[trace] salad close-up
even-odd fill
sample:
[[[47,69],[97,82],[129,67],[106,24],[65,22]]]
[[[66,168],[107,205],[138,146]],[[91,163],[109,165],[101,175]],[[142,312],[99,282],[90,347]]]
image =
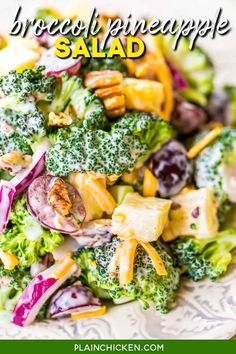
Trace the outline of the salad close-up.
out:
[[[138,301],[143,312],[150,307],[164,316],[176,307],[176,297],[182,286],[182,280],[188,278],[190,283],[203,281],[216,282],[228,272],[236,245],[236,86],[229,84],[216,89],[213,83],[217,74],[212,60],[206,51],[197,46],[190,52],[188,37],[181,38],[177,51],[172,50],[174,37],[170,35],[139,36],[146,44],[146,51],[142,57],[135,59],[82,57],[62,59],[55,56],[55,38],[47,33],[40,37],[34,37],[29,33],[26,38],[0,36],[0,290],[0,311],[14,325],[24,327],[49,319],[69,318],[73,321],[101,316],[128,302]],[[35,16],[47,22],[54,18],[63,19],[64,14],[46,7],[37,10]],[[100,25],[105,27],[110,16],[104,12],[100,16]],[[91,38],[85,38],[86,46],[91,49]],[[70,35],[70,42],[76,43],[77,38]],[[126,37],[121,41],[126,49]],[[6,60],[13,55],[14,61]]]

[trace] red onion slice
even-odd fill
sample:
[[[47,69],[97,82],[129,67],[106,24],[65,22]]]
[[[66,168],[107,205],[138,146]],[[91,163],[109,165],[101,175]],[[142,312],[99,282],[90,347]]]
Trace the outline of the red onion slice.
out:
[[[15,186],[16,191],[15,196],[16,197],[20,194],[28,187],[30,183],[44,171],[45,167],[45,161],[46,153],[50,147],[49,143],[46,139],[37,149],[32,158],[32,161],[30,165],[25,169],[21,172],[16,175],[11,181],[11,185]]]
[[[55,291],[77,270],[77,265],[74,263],[72,261],[70,267],[64,268],[66,269],[65,273],[61,276],[57,278],[55,275],[58,270],[60,271],[64,260],[66,265],[70,259],[65,259],[60,262],[58,262],[46,270],[39,274],[29,283],[27,287],[21,295],[13,311],[12,317],[11,321],[16,325],[23,327],[28,325],[32,323],[36,317],[39,312],[41,308],[44,304]],[[69,256],[66,257],[70,258]]]
[[[4,231],[6,229],[11,209],[11,207],[15,192],[15,189],[11,182],[3,181],[1,181],[0,188],[0,233]]]
[[[37,64],[39,65],[43,65],[46,67],[45,72],[48,76],[53,76],[60,77],[60,76],[62,72],[66,72],[70,75],[74,75],[78,73],[82,61],[82,57],[75,59],[72,58],[62,59],[58,57],[54,54],[55,52],[55,47],[48,49],[41,57]]]
[[[72,235],[76,235],[80,228],[81,224],[84,220],[85,216],[85,209],[82,200],[78,191],[73,187],[69,184],[65,182],[66,187],[71,201],[72,203],[72,207],[70,211],[70,215],[66,216],[61,216],[50,204],[48,200],[48,194],[53,185],[57,178],[52,176],[46,175],[48,176],[41,176],[35,179],[30,185],[27,191],[27,207],[32,216],[35,217],[40,224],[47,228],[49,228],[59,232]]]
[[[6,229],[13,199],[23,192],[34,179],[42,173],[45,168],[45,159],[46,153],[49,147],[49,143],[45,140],[39,147],[33,156],[31,164],[25,169],[19,173],[9,182],[2,180],[0,186],[0,232],[2,232]]]
[[[84,312],[88,312],[97,310],[101,307],[101,303],[99,299],[94,295],[90,289],[81,285],[77,284],[72,284],[74,285],[64,288],[60,289],[52,298],[49,308],[49,315],[53,318],[60,317],[68,315],[72,313]]]

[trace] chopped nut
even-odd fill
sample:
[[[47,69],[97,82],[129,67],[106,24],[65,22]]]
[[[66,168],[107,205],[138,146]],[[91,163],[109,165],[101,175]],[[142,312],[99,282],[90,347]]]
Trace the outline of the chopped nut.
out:
[[[92,71],[88,73],[85,77],[84,84],[85,86],[93,89],[100,88],[108,87],[122,83],[123,78],[122,74],[118,71],[112,70],[105,70],[101,71]]]
[[[96,96],[102,98],[106,98],[114,95],[118,95],[122,94],[123,90],[122,91],[122,86],[123,85],[119,84],[117,85],[116,85],[109,87],[97,89],[95,92]]]
[[[31,163],[32,159],[33,158],[29,155],[23,155],[23,154],[20,150],[16,150],[16,151],[11,152],[0,157],[0,168],[4,170],[9,172],[10,174],[14,175],[24,169]]]
[[[125,106],[121,107],[119,107],[119,108],[107,111],[107,113],[108,117],[113,118],[119,117],[123,115],[124,114],[126,110]]]
[[[48,194],[48,200],[51,206],[62,216],[66,216],[69,214],[71,207],[72,209],[72,204],[65,184],[63,180],[59,178],[57,178],[53,186],[50,190]]]
[[[105,107],[107,111],[116,109],[125,106],[125,100],[124,95],[115,95],[115,96],[107,98],[103,101]]]
[[[122,74],[118,71],[109,70],[105,70],[101,71],[93,71],[88,73],[85,78],[85,86],[90,88],[95,89],[95,95],[102,99],[106,110],[107,116],[113,118],[120,116],[124,114],[126,109],[125,104],[125,97],[123,93],[123,78]]]
[[[72,120],[71,116],[62,112],[50,112],[48,118],[48,126],[61,127],[70,125],[72,122]]]

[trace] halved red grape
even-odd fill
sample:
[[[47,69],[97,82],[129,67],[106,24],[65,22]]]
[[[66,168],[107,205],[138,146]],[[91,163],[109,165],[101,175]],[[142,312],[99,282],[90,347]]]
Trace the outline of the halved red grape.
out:
[[[175,103],[171,118],[171,122],[173,126],[179,133],[184,134],[188,134],[198,130],[202,125],[206,123],[207,119],[207,115],[203,109],[185,100],[178,96],[176,96],[175,99]]]
[[[46,175],[37,178],[31,183],[27,191],[27,207],[29,211],[38,221],[42,225],[46,227],[62,233],[73,235],[77,234],[80,228],[81,224],[85,218],[85,209],[82,200],[78,191],[72,186],[66,182],[64,182],[67,189],[70,200],[72,204],[72,207],[68,216],[61,216],[51,205],[48,200],[48,194],[57,179],[57,177]]]
[[[192,165],[190,161],[186,155],[186,151],[183,145],[177,141],[173,139],[166,144],[160,149],[155,153],[151,156],[152,167],[152,171],[155,176],[158,180],[158,191],[161,197],[170,197],[176,195],[184,187],[188,184],[191,179],[192,171]]]

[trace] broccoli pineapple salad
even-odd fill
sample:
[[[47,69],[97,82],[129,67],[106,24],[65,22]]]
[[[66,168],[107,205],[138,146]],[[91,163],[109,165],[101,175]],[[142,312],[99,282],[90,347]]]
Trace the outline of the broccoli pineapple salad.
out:
[[[104,58],[60,59],[54,56],[54,39],[45,33],[43,38],[28,38],[11,41],[1,41],[0,60],[0,234],[0,310],[10,317],[12,324],[25,327],[36,320],[66,316],[75,320],[104,314],[108,303],[120,304],[138,299],[145,310],[153,303],[157,311],[166,314],[174,302],[181,276],[187,276],[196,282],[205,278],[216,281],[225,274],[231,262],[236,244],[236,194],[235,190],[236,182],[236,89],[230,85],[217,91],[213,88],[214,66],[205,52],[198,48],[188,51],[188,39],[183,38],[177,51],[171,51],[173,38],[169,36],[153,37],[144,56],[138,59]],[[46,20],[55,15],[52,9],[39,9],[40,17]],[[10,60],[12,53],[16,53],[14,61]]]

